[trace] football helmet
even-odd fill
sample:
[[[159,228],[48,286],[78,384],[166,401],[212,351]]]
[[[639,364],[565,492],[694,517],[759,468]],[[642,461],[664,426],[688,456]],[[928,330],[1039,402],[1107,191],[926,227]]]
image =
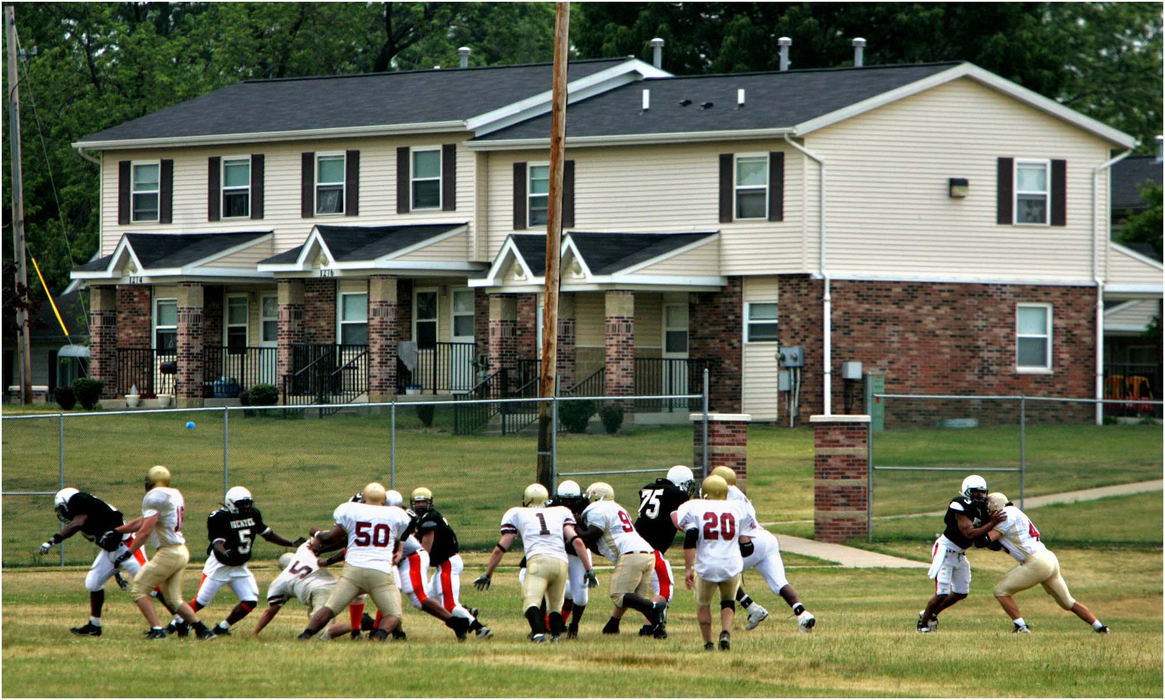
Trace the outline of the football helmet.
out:
[[[525,507],[534,506],[540,506],[546,503],[549,499],[549,493],[546,487],[539,483],[532,483],[525,488],[523,495],[522,505]]]
[[[574,499],[581,497],[581,488],[579,484],[572,480],[565,480],[558,485],[556,494],[559,498],[566,499]]]
[[[392,506],[403,507],[404,502],[403,499],[403,495],[398,491],[394,489],[386,490],[386,505]]]
[[[966,498],[973,501],[985,501],[987,494],[987,484],[984,478],[974,474],[967,477],[962,481],[961,488],[962,495]],[[982,493],[976,495],[972,494],[977,491]]]
[[[160,465],[156,465],[149,469],[144,481],[145,488],[148,490],[160,486],[170,486],[171,474],[167,467]]]
[[[80,492],[76,489],[70,487],[59,490],[54,497],[54,509],[59,519],[63,522],[67,522],[71,519],[68,512],[68,501],[76,494]]]
[[[292,563],[294,556],[292,552],[285,552],[279,556],[278,561],[278,565],[281,570],[286,568]]]
[[[733,486],[737,484],[737,477],[734,470],[726,466],[717,466],[712,470],[710,475],[720,476],[729,486]]]
[[[714,474],[705,478],[701,486],[701,490],[704,498],[711,500],[726,500],[728,492],[728,484],[723,478]]]
[[[591,502],[596,502],[602,500],[614,501],[615,494],[612,486],[605,482],[593,482],[587,489],[585,494],[587,499]]]
[[[362,491],[361,491],[354,494],[349,500],[349,502],[359,503],[363,502],[363,495]]]
[[[992,514],[1004,508],[1008,503],[1008,499],[1005,494],[998,492],[994,492],[987,495],[986,504],[988,513]]]
[[[224,499],[227,510],[232,513],[238,513],[242,510],[250,509],[253,505],[253,498],[251,492],[244,487],[238,486],[230,488],[227,492]]]
[[[432,491],[425,487],[417,487],[411,494],[410,504],[413,511],[417,513],[424,513],[432,508],[433,496]]]
[[[371,482],[362,489],[362,497],[364,503],[376,505],[382,505],[386,504],[387,494],[385,487],[381,484],[377,482]]]
[[[694,475],[691,469],[684,465],[677,464],[668,469],[666,479],[679,488],[691,495],[694,489],[695,484]]]

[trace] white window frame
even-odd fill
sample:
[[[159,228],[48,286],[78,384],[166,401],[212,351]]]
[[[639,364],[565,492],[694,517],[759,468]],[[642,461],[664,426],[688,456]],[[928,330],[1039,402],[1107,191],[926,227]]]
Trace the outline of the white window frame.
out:
[[[341,216],[345,214],[347,184],[346,179],[346,152],[317,152],[315,156],[314,169],[313,209],[316,216]],[[321,183],[319,177],[321,159],[333,159],[338,157],[343,165],[342,170],[343,174],[340,181],[339,211],[333,212],[320,212],[320,201],[319,190],[320,186],[336,186],[335,182],[327,182]]]
[[[346,325],[364,325],[368,336],[369,320],[368,306],[369,296],[368,291],[342,291],[337,295],[336,326],[336,340],[337,344],[343,343],[343,330]],[[364,318],[348,320],[344,318],[345,298],[351,296],[363,296],[365,300],[364,309]]]
[[[441,210],[443,203],[443,163],[441,146],[434,147],[410,148],[410,186],[409,190],[411,210]],[[415,176],[415,158],[417,153],[436,152],[438,159],[438,173],[435,177],[419,178]],[[435,206],[417,206],[415,199],[415,183],[422,182],[430,182],[436,180],[438,187],[438,200]]]
[[[173,330],[176,341],[174,351],[176,355],[177,349],[178,323],[177,316],[177,303],[178,301],[176,297],[162,297],[153,299],[153,305],[151,319],[151,348],[157,351],[163,349],[158,347],[157,340],[157,335],[159,330]],[[175,321],[174,325],[160,325],[158,322],[159,317],[158,308],[161,303],[172,303],[175,309]]]
[[[244,339],[243,348],[249,347],[249,317],[250,311],[249,298],[247,294],[243,293],[241,294],[226,294],[224,299],[223,310],[223,332],[222,343],[223,347],[229,347],[230,329],[242,327],[244,332]],[[245,321],[241,324],[235,323],[231,323],[230,316],[231,301],[241,299],[246,310]]]
[[[744,302],[743,325],[743,342],[746,344],[758,344],[767,343],[776,344],[779,340],[775,337],[771,340],[750,340],[750,328],[755,325],[771,326],[779,331],[779,303],[775,301],[764,301]],[[777,319],[770,319],[752,320],[751,317],[752,306],[775,306],[777,310]]]
[[[543,355],[544,338],[545,304],[543,293],[537,293],[536,298],[536,316],[535,320],[536,330],[536,359],[541,360]]]
[[[1015,362],[1016,372],[1022,374],[1053,374],[1053,305],[1045,303],[1032,303],[1022,302],[1016,304],[1015,319]],[[1025,308],[1040,308],[1046,311],[1045,319],[1046,323],[1045,334],[1040,335],[1026,334],[1021,334],[1019,327],[1019,311]],[[1045,340],[1045,364],[1041,366],[1019,364],[1020,342],[1023,338],[1041,339]]]
[[[549,162],[527,163],[526,202],[527,227],[544,227],[548,225],[549,211],[549,191],[545,194],[534,194],[532,185],[534,169],[538,167],[547,167],[547,179],[548,187],[551,176]],[[547,221],[540,223],[533,222],[531,202],[534,197],[545,198],[547,203],[546,211],[547,213]]]
[[[459,317],[469,316],[471,320],[471,329],[473,325],[472,321],[475,315],[475,305],[474,290],[467,288],[452,288],[449,293],[450,323],[450,337],[453,342],[474,342],[475,337],[473,333],[467,336],[456,334],[456,319]],[[455,301],[458,294],[467,294],[470,299],[470,312],[458,312]]]
[[[1016,158],[1013,165],[1013,224],[1023,226],[1050,226],[1050,221],[1052,206],[1052,172],[1050,159],[1020,159]],[[1045,199],[1045,211],[1044,222],[1025,222],[1019,221],[1019,199],[1021,195],[1026,196],[1042,195]],[[1032,166],[1037,164],[1045,169],[1045,190],[1019,190],[1019,170],[1021,166]]]
[[[734,153],[733,168],[733,221],[762,221],[768,219],[769,197],[769,174],[770,166],[768,153]],[[763,159],[765,183],[763,186],[738,184],[739,168],[739,162],[743,159]],[[761,216],[751,217],[742,217],[738,215],[738,197],[742,190],[749,192],[763,192],[764,212]]]
[[[279,329],[278,324],[278,294],[274,293],[264,293],[260,295],[259,310],[260,321],[259,332],[259,342],[260,346],[267,347],[277,346]],[[264,315],[265,301],[268,299],[275,299],[275,313],[272,317]],[[275,337],[269,340],[265,337],[265,327],[268,322],[275,324]]]
[[[251,186],[252,162],[249,154],[239,156],[225,156],[221,158],[220,167],[220,210],[222,219],[234,218],[238,219],[249,218],[251,214],[252,199]],[[245,162],[247,169],[247,184],[243,186],[234,186],[228,187],[226,176],[228,164],[235,165]],[[247,199],[246,214],[228,215],[227,195],[237,195],[246,193]]]
[[[662,309],[661,330],[661,356],[668,359],[685,359],[689,357],[691,336],[690,321],[690,304],[682,302],[665,302]],[[667,341],[669,332],[681,332],[685,333],[685,351],[681,353],[669,352]],[[668,325],[668,314],[669,308],[683,308],[687,313],[687,321],[683,327]]]
[[[130,211],[131,223],[159,222],[161,205],[161,178],[162,172],[160,159],[152,161],[131,161],[130,184]],[[156,190],[138,190],[136,179],[136,169],[143,166],[153,166],[157,168],[158,182]],[[136,213],[135,200],[138,195],[147,195],[152,194],[156,196],[156,208],[153,218],[138,218]]]
[[[414,289],[412,304],[412,337],[420,349],[420,341],[418,331],[418,323],[422,321],[427,322],[432,322],[434,327],[434,348],[440,341],[439,325],[440,323],[440,290],[436,287],[419,287]],[[429,293],[433,294],[434,302],[434,316],[420,319],[418,309],[418,297],[424,293]]]

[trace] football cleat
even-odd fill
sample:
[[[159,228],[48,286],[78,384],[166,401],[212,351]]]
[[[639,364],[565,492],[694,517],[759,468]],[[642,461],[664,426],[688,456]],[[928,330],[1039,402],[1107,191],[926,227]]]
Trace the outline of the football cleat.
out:
[[[924,625],[920,621],[915,630],[919,633],[930,633],[934,630]]]
[[[102,627],[94,625],[91,623],[87,623],[80,627],[74,627],[70,628],[70,632],[75,635],[82,636],[101,636],[102,632]]]
[[[602,629],[602,634],[619,634],[619,620],[611,618]]]
[[[392,637],[393,641],[407,641],[407,635],[403,629],[398,626],[398,627],[391,632]]]
[[[650,636],[654,633],[655,626],[649,623],[646,623],[639,629],[638,634],[640,636]]]
[[[351,630],[349,634],[350,635],[350,639],[355,640],[360,639],[361,635],[361,630]]]
[[[477,629],[475,634],[478,639],[487,639],[492,638],[493,634],[489,627],[484,625]]]
[[[216,632],[202,626],[202,629],[195,629],[196,636],[198,640],[209,641],[216,638]]]
[[[545,634],[541,633],[531,633],[529,636],[530,641],[536,644],[542,644],[547,642],[547,638]]]
[[[387,631],[378,628],[370,632],[368,636],[369,641],[378,642],[384,642],[388,638],[389,634]]]
[[[361,618],[360,627],[360,631],[371,631],[376,627],[374,618],[367,613],[363,613]]]
[[[224,628],[220,626],[216,626],[211,630],[215,636],[230,636],[231,634],[229,628]]]
[[[578,635],[578,626],[569,626],[567,632],[567,639],[576,639]]]
[[[652,636],[657,639],[667,639],[666,623],[661,623],[655,627],[653,631]]]
[[[190,627],[185,621],[178,622],[172,621],[165,628],[168,634],[175,634],[180,638],[185,638],[189,636]]]
[[[299,641],[308,641],[312,640],[315,635],[315,633],[305,630],[298,635],[296,639]]]
[[[455,616],[450,618],[446,621],[446,625],[453,630],[458,641],[465,641],[467,638],[467,634],[470,621],[465,618]]]
[[[1024,624],[1022,625],[1013,623],[1014,627],[1013,629],[1013,633],[1022,634],[1029,634],[1031,631],[1028,625]]]
[[[1094,630],[1096,631],[1094,632],[1101,634],[1109,634],[1110,632],[1109,627],[1107,626],[1103,626]]]
[[[661,625],[666,624],[667,616],[668,603],[660,601],[653,604],[651,618],[656,625]]]
[[[715,645],[713,642],[709,641],[705,643],[703,647],[705,651],[714,651],[715,649]]]
[[[722,631],[719,637],[719,646],[720,650],[730,650],[731,645],[730,642],[730,634],[726,631]]]
[[[560,643],[560,636],[556,635],[550,637],[550,642],[555,644]]]
[[[145,633],[145,637],[147,640],[166,639],[167,635],[165,630],[161,628],[151,628]]]
[[[758,604],[754,603],[748,613],[748,621],[745,628],[746,630],[750,630],[754,629],[769,616],[769,612],[763,607]]]
[[[815,625],[816,621],[814,616],[807,611],[803,611],[798,617],[798,627],[800,632],[805,633],[811,632]]]

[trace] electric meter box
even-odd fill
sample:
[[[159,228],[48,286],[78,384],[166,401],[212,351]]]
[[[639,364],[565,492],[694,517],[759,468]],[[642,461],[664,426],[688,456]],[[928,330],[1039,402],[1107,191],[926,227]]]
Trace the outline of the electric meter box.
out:
[[[804,352],[802,346],[784,347],[779,349],[780,359],[779,363],[781,367],[788,368],[800,368],[804,366]]]

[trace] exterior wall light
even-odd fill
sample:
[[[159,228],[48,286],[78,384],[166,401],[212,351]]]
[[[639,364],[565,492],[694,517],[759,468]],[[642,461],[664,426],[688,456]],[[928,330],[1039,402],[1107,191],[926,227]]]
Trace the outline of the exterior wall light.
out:
[[[969,181],[965,178],[949,178],[949,194],[950,198],[961,199],[967,196],[969,189]]]

